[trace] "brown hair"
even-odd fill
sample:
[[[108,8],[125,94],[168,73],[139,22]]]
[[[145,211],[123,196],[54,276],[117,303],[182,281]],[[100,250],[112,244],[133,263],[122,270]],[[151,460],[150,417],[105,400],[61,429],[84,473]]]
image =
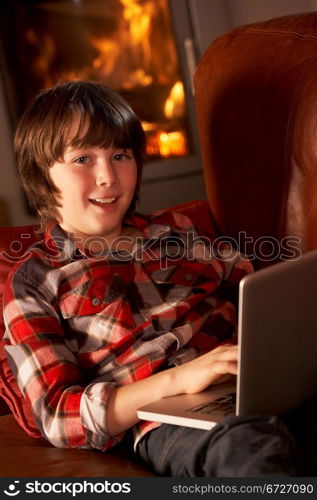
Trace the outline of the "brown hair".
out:
[[[57,161],[61,161],[65,150],[68,145],[79,147],[92,146],[109,147],[113,145],[117,147],[131,148],[137,164],[137,184],[133,199],[127,213],[132,213],[138,200],[142,169],[145,152],[145,135],[139,120],[130,106],[116,91],[100,83],[82,81],[63,83],[42,92],[26,109],[19,122],[15,135],[14,143],[20,179],[30,204],[40,216],[42,230],[46,228],[49,223],[58,221],[57,203],[56,196],[58,191],[51,180],[48,169]],[[69,138],[69,131],[74,119],[78,114],[80,118],[78,130],[74,137]]]

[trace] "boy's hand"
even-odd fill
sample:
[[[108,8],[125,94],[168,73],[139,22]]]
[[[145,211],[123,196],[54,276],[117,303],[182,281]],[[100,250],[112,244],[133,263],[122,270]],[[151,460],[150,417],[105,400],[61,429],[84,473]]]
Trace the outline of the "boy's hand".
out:
[[[210,384],[222,382],[231,376],[237,374],[237,368],[238,346],[230,344],[226,344],[215,348],[215,349],[173,369],[175,378],[176,385],[179,389],[179,393],[197,393],[202,391],[207,388]]]
[[[218,383],[229,376],[236,375],[237,371],[237,355],[238,349],[236,345],[229,344],[225,344],[197,358],[182,365],[162,371],[131,384],[120,386],[115,388],[108,404],[107,425],[108,431],[111,435],[115,435],[125,430],[135,424],[138,420],[136,412],[138,408],[158,399],[183,393],[196,393],[201,391],[213,383]]]

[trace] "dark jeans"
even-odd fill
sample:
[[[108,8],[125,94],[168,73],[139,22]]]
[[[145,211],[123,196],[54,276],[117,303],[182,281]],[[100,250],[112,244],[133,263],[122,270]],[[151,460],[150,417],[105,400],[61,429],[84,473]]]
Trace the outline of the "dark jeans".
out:
[[[165,424],[145,435],[138,444],[137,453],[139,458],[146,466],[162,476],[183,477],[215,477],[278,476],[315,476],[317,468],[315,459],[316,433],[316,403],[310,407],[306,407],[289,413],[280,418],[271,416],[229,417],[209,431]],[[306,412],[313,411],[313,415]]]

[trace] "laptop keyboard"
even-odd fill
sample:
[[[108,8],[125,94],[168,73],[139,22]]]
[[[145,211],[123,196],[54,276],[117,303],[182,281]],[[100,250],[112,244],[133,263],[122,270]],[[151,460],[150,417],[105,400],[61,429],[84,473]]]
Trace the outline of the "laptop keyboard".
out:
[[[227,416],[231,415],[235,413],[236,399],[236,394],[235,392],[227,394],[216,399],[210,402],[204,403],[188,409],[187,411],[193,413],[210,414],[214,412],[220,412]]]

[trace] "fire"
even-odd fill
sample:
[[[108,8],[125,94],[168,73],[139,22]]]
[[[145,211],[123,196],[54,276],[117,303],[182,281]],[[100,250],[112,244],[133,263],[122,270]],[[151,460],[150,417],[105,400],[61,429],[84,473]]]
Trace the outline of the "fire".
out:
[[[167,118],[174,118],[183,117],[185,113],[185,96],[184,89],[183,85],[181,81],[177,81],[173,86],[167,99],[165,103],[164,109],[164,113]]]
[[[181,130],[172,131],[162,130],[162,127],[154,123],[142,122],[143,129],[147,134],[147,151],[148,155],[155,155],[164,157],[175,156],[183,156],[188,154],[188,148],[185,135]],[[183,118],[185,113],[185,97],[184,88],[182,82],[178,80],[174,83],[164,104],[164,114],[168,120]]]
[[[32,28],[27,31],[25,36],[26,42],[35,54],[30,64],[32,73],[43,80],[43,88],[52,86],[58,80],[96,80],[101,81],[123,93],[127,100],[131,99],[131,103],[140,117],[144,117],[142,124],[147,137],[147,154],[154,157],[183,156],[190,154],[185,125],[186,108],[184,87],[180,79],[177,50],[173,37],[168,1],[164,0],[145,1],[141,0],[113,0],[116,7],[115,13],[108,12],[105,6],[101,12],[87,7],[87,21],[82,32],[86,45],[86,50],[82,57],[82,62],[73,66],[62,65],[55,70],[59,41],[52,33],[39,32]],[[51,10],[59,15],[61,19],[70,13],[63,8],[64,2],[43,3],[46,10]],[[94,16],[98,20],[105,16],[105,29],[94,29],[93,20]],[[108,3],[100,1],[100,5]]]
[[[106,36],[97,37],[95,36],[90,36],[89,41],[92,47],[99,52],[93,61],[92,65],[110,85],[117,87],[117,83],[120,79],[120,86],[125,89],[130,89],[136,86],[150,86],[153,82],[153,77],[151,74],[151,69],[152,53],[150,43],[152,24],[152,19],[156,9],[155,2],[142,4],[135,0],[119,0],[123,8],[122,17],[119,21],[115,33],[111,33],[111,38]]]
[[[183,133],[179,131],[174,132],[166,133],[164,132],[160,134],[159,138],[160,156],[166,157],[175,155],[177,156],[181,155],[182,156],[188,154],[185,138]]]
[[[146,132],[153,131],[153,130],[157,130],[158,126],[156,123],[152,122],[147,122],[143,121],[141,122],[143,130]]]
[[[107,78],[113,72],[115,68],[115,64],[118,58],[120,52],[120,48],[117,42],[108,38],[104,37],[96,38],[98,37],[90,37],[90,43],[98,52],[99,50],[99,55],[95,58],[92,64],[94,68],[98,68],[102,73],[104,78]]]
[[[38,76],[41,75],[43,82],[43,87],[48,87],[53,85],[53,81],[50,77],[50,67],[56,55],[56,50],[53,38],[49,34],[45,34],[45,36],[41,40],[33,28],[26,31],[26,39],[29,44],[33,46],[42,45],[43,50],[34,57],[30,64],[30,68],[33,74]]]
[[[159,131],[149,134],[147,141],[147,154],[150,156],[160,156],[164,157],[175,156],[183,156],[188,155],[188,148],[186,140],[185,135],[182,131],[168,132],[162,131]],[[144,127],[145,131],[147,129]]]
[[[148,39],[151,27],[151,19],[153,15],[154,10],[154,6],[150,3],[144,5],[140,5],[139,1],[131,0],[120,0],[120,2],[124,8],[123,12],[123,16],[129,24],[130,32],[132,40],[137,44],[139,43],[143,43],[145,39]]]

